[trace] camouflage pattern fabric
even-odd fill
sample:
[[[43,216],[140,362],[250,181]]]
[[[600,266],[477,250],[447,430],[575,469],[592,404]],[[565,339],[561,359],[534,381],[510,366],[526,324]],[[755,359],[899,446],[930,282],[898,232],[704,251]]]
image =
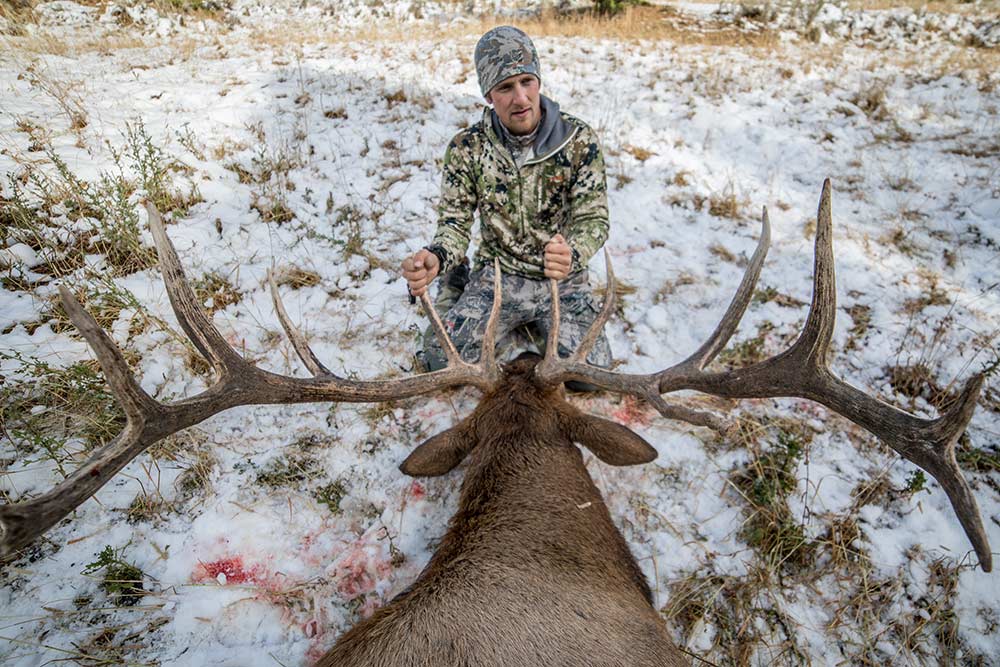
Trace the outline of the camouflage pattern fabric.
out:
[[[544,246],[556,233],[561,233],[574,251],[573,272],[583,270],[608,236],[608,212],[604,159],[595,132],[582,121],[568,114],[559,112],[562,119],[571,129],[559,145],[527,161],[519,168],[492,126],[492,110],[486,109],[481,121],[461,132],[451,141],[445,155],[437,231],[432,244],[442,250],[445,260],[442,273],[452,268],[465,256],[470,243],[475,211],[479,210],[481,238],[475,257],[474,268],[492,265],[493,258],[498,258],[504,273],[539,279],[544,278]]]
[[[464,359],[470,362],[478,361],[481,351],[481,344],[493,302],[493,285],[494,267],[488,266],[473,273],[454,305],[449,306],[447,299],[455,295],[454,289],[442,288],[435,305],[452,340]],[[504,349],[504,340],[523,326],[536,324],[540,338],[538,345],[543,348],[551,320],[551,298],[547,280],[538,280],[502,273],[502,302],[497,332],[498,348]],[[567,356],[577,348],[599,311],[592,298],[585,271],[581,271],[560,282],[560,311],[559,350],[560,356]],[[427,371],[446,367],[447,359],[432,330],[428,328],[424,335],[423,363]],[[606,338],[602,333],[588,357],[588,361],[596,366],[609,367],[611,360],[611,352]],[[451,285],[451,281],[444,281],[443,286]]]
[[[530,38],[522,31],[512,26],[499,26],[489,31],[482,36],[476,46],[474,56],[479,83],[483,96],[487,95],[498,83],[511,76],[524,73],[532,74],[540,80],[540,67],[537,52]]]

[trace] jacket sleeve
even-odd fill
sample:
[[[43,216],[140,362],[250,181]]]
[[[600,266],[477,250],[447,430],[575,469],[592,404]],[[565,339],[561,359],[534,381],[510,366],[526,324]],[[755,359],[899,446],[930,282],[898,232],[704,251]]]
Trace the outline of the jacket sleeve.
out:
[[[604,244],[608,236],[609,224],[605,167],[603,154],[594,131],[588,127],[581,130],[570,191],[570,218],[566,231],[567,241],[573,251],[573,271],[585,268],[592,257]]]
[[[472,151],[466,138],[456,137],[450,144],[445,154],[440,199],[438,209],[438,225],[432,245],[441,250],[446,258],[440,270],[441,274],[451,269],[466,256],[470,241],[475,211],[478,205],[478,199]]]

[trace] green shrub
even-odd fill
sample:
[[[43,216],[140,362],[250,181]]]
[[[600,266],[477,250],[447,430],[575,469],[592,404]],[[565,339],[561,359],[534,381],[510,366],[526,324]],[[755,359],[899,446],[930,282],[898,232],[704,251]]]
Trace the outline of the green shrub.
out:
[[[143,572],[136,566],[123,560],[121,550],[115,551],[109,544],[98,554],[95,560],[84,567],[83,574],[93,574],[102,569],[104,573],[100,586],[108,595],[116,606],[133,606],[140,601],[144,593],[142,580]]]
[[[0,389],[0,426],[10,438],[15,447],[27,460],[52,460],[65,477],[64,464],[72,462],[73,456],[65,447],[67,440],[75,435],[80,436],[89,449],[106,443],[120,431],[125,422],[124,414],[109,390],[96,362],[90,361],[74,363],[62,369],[36,358],[24,356],[17,352],[0,352],[0,358],[19,361],[21,379],[6,378]]]
[[[141,121],[126,125],[124,147],[119,150],[109,146],[115,167],[102,173],[96,181],[86,181],[75,174],[50,144],[43,147],[49,168],[7,175],[11,193],[8,198],[0,199],[0,220],[12,241],[25,243],[41,254],[43,263],[35,272],[56,277],[71,275],[84,266],[84,257],[89,254],[102,254],[114,275],[121,276],[152,267],[156,262],[155,250],[142,241],[139,207],[135,194],[140,190],[163,213],[187,214],[191,206],[203,200],[195,185],[186,194],[173,187],[172,172],[185,170],[184,165],[166,156],[153,142]],[[68,234],[64,218],[73,223]]]
[[[627,6],[641,4],[641,0],[593,0],[594,10],[599,14],[609,16],[617,14],[624,10]]]
[[[736,474],[733,481],[748,504],[748,518],[744,525],[742,533],[743,538],[764,557],[772,567],[800,567],[806,564],[815,546],[806,536],[802,524],[793,517],[786,500],[796,487],[795,469],[803,453],[803,442],[800,435],[784,430],[778,430],[775,445],[770,451],[754,457],[746,468]]]

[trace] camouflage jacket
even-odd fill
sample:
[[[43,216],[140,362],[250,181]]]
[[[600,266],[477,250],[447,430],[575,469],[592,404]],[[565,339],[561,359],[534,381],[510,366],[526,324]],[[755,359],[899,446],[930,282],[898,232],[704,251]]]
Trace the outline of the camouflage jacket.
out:
[[[518,168],[495,128],[492,109],[486,109],[482,121],[462,131],[451,141],[445,155],[437,231],[431,248],[444,258],[443,274],[463,259],[470,243],[475,211],[480,215],[481,242],[475,256],[476,268],[497,257],[505,272],[532,278],[544,278],[543,257],[545,243],[557,233],[561,233],[573,250],[572,273],[584,268],[589,260],[605,242],[608,234],[608,209],[603,155],[594,131],[581,120],[559,111],[558,106],[543,96],[542,101],[547,116],[535,145],[536,155]]]

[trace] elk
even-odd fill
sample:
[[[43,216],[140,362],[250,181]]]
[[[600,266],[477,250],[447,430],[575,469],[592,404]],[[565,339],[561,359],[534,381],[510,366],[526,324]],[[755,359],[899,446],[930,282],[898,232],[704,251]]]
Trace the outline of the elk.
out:
[[[152,443],[232,406],[330,401],[373,402],[421,395],[464,384],[480,388],[484,395],[470,416],[418,446],[399,467],[413,477],[444,475],[468,458],[458,509],[425,569],[408,589],[341,636],[319,666],[533,665],[683,665],[688,659],[671,643],[664,623],[652,604],[650,588],[585,467],[579,444],[609,466],[637,465],[654,460],[656,452],[644,439],[618,423],[582,413],[567,401],[563,383],[573,379],[646,400],[665,417],[726,431],[723,417],[666,402],[662,395],[684,389],[730,398],[801,397],[816,401],[864,428],[936,478],[948,496],[985,572],[992,570],[991,552],[975,500],[956,462],[954,450],[973,413],[984,377],[972,376],[944,415],[925,420],[879,401],[837,378],[827,367],[835,316],[835,291],[830,180],[823,184],[817,219],[812,303],[801,335],[786,351],[759,363],[729,371],[705,370],[733,335],[751,298],[770,243],[770,226],[765,208],[759,242],[731,303],[709,339],[684,361],[649,375],[620,373],[587,365],[587,355],[614,308],[613,273],[608,257],[608,297],[579,348],[564,358],[557,353],[559,313],[558,284],[551,280],[552,318],[544,356],[526,354],[507,364],[498,364],[493,347],[502,298],[497,267],[492,311],[478,362],[464,361],[425,294],[421,300],[450,361],[445,370],[384,381],[355,381],[338,377],[323,365],[288,318],[272,279],[272,296],[281,324],[312,378],[277,375],[249,364],[228,345],[198,304],[156,210],[146,204],[164,281],[181,327],[216,371],[217,383],[199,395],[164,405],[141,390],[116,345],[65,287],[60,292],[68,314],[93,349],[128,418],[123,431],[55,489],[33,500],[0,506],[0,552],[10,556],[68,514]]]

